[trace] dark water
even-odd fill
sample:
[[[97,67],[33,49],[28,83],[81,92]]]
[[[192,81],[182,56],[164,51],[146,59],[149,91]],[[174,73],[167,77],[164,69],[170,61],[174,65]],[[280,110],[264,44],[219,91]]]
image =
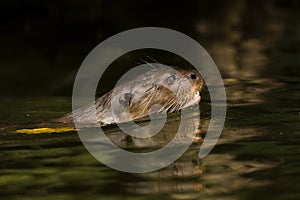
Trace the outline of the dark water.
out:
[[[117,171],[104,166],[91,156],[83,146],[75,132],[37,135],[26,135],[9,133],[5,131],[1,131],[1,167],[0,192],[2,197],[6,199],[108,199],[119,199],[123,198],[150,199],[160,198],[169,199],[211,199],[250,199],[254,198],[293,199],[299,199],[299,155],[300,133],[299,120],[300,116],[299,103],[299,92],[300,86],[299,82],[290,80],[283,80],[279,82],[273,82],[269,80],[256,80],[256,83],[241,83],[237,80],[230,80],[226,85],[227,89],[237,91],[244,89],[251,91],[259,89],[277,87],[268,95],[253,92],[249,97],[234,95],[229,101],[227,120],[221,137],[218,144],[210,154],[202,160],[198,158],[199,147],[193,145],[181,158],[171,165],[159,171],[142,174],[131,174]],[[40,117],[41,113],[31,113],[41,101],[41,99],[27,99],[25,109],[18,112],[32,114],[26,118]],[[51,115],[50,109],[59,102],[63,105],[67,105],[68,101],[60,98],[49,98],[46,106],[42,107],[46,115]],[[209,107],[203,102],[201,120],[203,133],[208,128]],[[10,106],[12,101],[7,101],[5,106]],[[290,103],[286,106],[282,106],[286,101]],[[109,132],[118,131],[113,128]]]
[[[65,95],[56,96],[52,94],[70,94],[73,74],[67,67],[59,68],[64,65],[78,67],[83,58],[91,48],[87,48],[80,40],[76,45],[66,43],[60,47],[54,59],[52,54],[46,56],[36,48],[29,48],[20,40],[16,40],[9,33],[0,39],[6,50],[2,49],[4,57],[1,63],[1,80],[1,87],[3,94],[0,100],[0,199],[38,199],[207,199],[300,199],[300,147],[300,44],[299,13],[292,5],[281,2],[283,9],[278,4],[266,3],[262,6],[245,6],[245,1],[239,1],[244,3],[231,3],[220,11],[222,16],[201,17],[193,22],[193,37],[205,47],[215,61],[223,76],[228,100],[226,121],[221,137],[212,152],[202,160],[198,158],[199,146],[194,145],[178,160],[166,168],[155,172],[140,174],[133,174],[121,172],[106,167],[89,154],[82,144],[76,132],[34,135],[16,134],[10,131],[20,126],[24,127],[56,117],[69,111],[71,106],[71,99]],[[210,101],[204,97],[203,101],[200,105],[201,113],[200,119],[202,133],[206,134],[210,117]],[[119,133],[115,127],[110,127],[106,130],[115,136]],[[82,52],[73,52],[80,44]],[[13,44],[19,47],[15,50],[9,46]],[[30,29],[30,19],[25,28]],[[158,54],[156,59],[164,61]],[[174,120],[180,114],[173,116]],[[179,121],[173,120],[174,125]],[[16,53],[12,57],[11,52]]]

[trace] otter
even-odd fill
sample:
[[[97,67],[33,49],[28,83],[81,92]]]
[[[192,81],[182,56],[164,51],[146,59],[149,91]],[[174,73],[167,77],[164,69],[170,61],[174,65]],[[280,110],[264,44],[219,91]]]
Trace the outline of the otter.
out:
[[[201,99],[199,91],[200,91],[203,85],[203,80],[197,70],[191,69],[188,70],[164,65],[160,65],[152,68],[144,73],[139,75],[131,80],[120,84],[91,103],[85,106],[79,108],[55,120],[58,122],[68,123],[73,122],[79,124],[92,124],[97,123],[101,126],[105,126],[117,123],[122,123],[142,118],[151,114],[164,110],[168,112],[172,112],[180,110],[199,103]],[[160,105],[161,109],[152,111],[151,109],[155,105]]]

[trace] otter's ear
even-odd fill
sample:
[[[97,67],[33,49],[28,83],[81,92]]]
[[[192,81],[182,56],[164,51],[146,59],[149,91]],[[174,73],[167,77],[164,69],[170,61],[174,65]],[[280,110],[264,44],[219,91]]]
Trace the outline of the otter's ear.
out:
[[[122,107],[126,108],[126,107],[130,106],[132,97],[132,93],[126,93],[120,97],[119,102],[120,103]]]

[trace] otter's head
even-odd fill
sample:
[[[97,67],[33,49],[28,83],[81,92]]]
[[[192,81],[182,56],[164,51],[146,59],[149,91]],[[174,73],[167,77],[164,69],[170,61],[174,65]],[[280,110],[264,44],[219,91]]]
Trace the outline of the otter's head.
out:
[[[126,91],[121,94],[119,98],[119,103],[127,112],[128,110],[131,120],[146,116],[151,113],[151,107],[158,104],[166,110],[170,112],[176,111],[199,103],[201,98],[199,92],[203,86],[203,81],[198,71],[194,70],[179,69],[166,66],[162,66],[153,69],[137,77],[126,85],[126,88],[120,89],[120,91]],[[123,121],[127,121],[126,117]]]

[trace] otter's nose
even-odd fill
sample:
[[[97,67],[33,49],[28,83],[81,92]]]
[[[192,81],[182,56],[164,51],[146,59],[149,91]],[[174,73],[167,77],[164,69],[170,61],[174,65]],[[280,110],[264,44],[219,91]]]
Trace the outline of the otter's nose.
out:
[[[198,76],[194,73],[190,73],[189,77],[192,79],[196,79],[197,77]]]

